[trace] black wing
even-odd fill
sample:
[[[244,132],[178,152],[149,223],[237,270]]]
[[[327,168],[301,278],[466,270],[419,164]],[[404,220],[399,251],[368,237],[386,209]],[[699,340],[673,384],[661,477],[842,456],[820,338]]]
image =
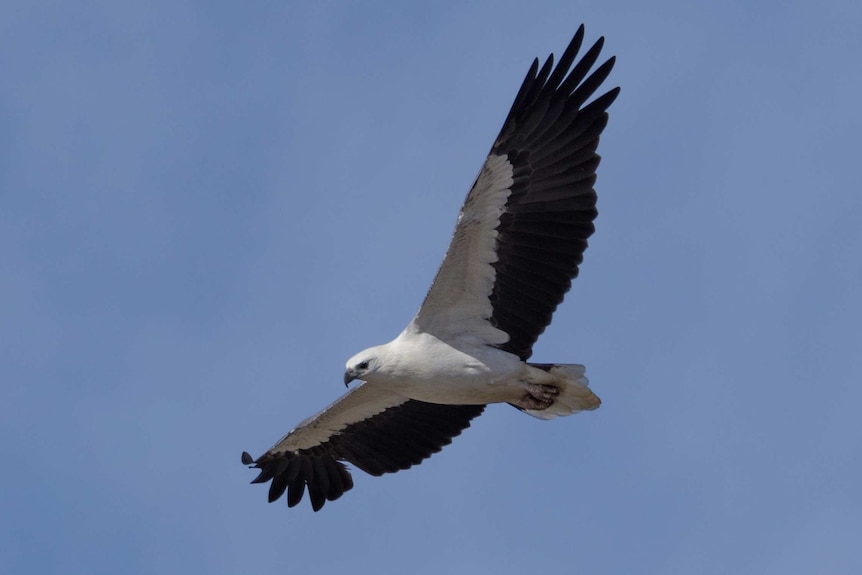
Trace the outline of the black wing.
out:
[[[618,95],[618,87],[584,105],[610,72],[614,62],[613,57],[587,76],[597,59],[603,43],[601,39],[571,68],[585,34],[582,25],[554,70],[552,55],[539,71],[537,59],[527,74],[500,132],[461,209],[451,243],[424,302],[408,329],[429,333],[450,343],[464,337],[506,350],[526,360],[578,272],[597,213],[594,185],[599,158],[596,153],[599,137],[608,120],[606,109]]]
[[[269,491],[269,502],[275,501],[287,491],[287,503],[290,508],[299,503],[307,487],[312,506],[315,511],[321,509],[327,500],[334,501],[353,487],[353,480],[343,460],[370,474],[376,476],[409,468],[438,452],[471,424],[471,420],[483,412],[485,405],[442,405],[400,398],[398,403],[365,418],[362,407],[380,405],[380,401],[366,402],[362,396],[377,392],[362,383],[327,409],[302,423],[256,461],[246,451],[242,455],[242,463],[262,470],[252,483],[272,481]],[[340,424],[330,425],[333,420],[344,421],[345,417],[358,419],[335,430]],[[310,439],[316,444],[298,449],[290,447],[307,443]]]
[[[608,121],[607,109],[619,94],[619,87],[611,90],[584,106],[608,75],[614,64],[613,56],[587,77],[603,46],[603,38],[599,39],[569,71],[583,41],[584,29],[582,24],[554,70],[552,54],[539,71],[537,58],[528,72],[490,154],[508,157],[513,170],[513,183],[497,228],[495,278],[490,298],[492,307],[491,325],[509,334],[509,341],[496,346],[525,360],[532,354],[533,344],[551,321],[553,313],[571,286],[594,228],[597,196],[593,187],[600,158],[596,152],[600,135]]]

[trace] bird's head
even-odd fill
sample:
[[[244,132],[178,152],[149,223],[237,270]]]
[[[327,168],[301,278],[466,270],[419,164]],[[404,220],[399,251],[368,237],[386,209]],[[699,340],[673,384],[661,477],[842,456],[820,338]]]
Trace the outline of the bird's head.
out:
[[[345,370],[344,379],[345,387],[352,381],[359,379],[365,380],[369,374],[376,372],[380,365],[379,355],[374,347],[357,354],[348,360]]]

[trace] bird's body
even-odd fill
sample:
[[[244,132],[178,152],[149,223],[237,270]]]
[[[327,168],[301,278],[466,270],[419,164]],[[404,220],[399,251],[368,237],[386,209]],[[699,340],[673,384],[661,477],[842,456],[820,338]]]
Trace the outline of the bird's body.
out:
[[[452,403],[481,405],[512,400],[517,385],[515,381],[522,370],[522,363],[516,356],[487,346],[461,342],[445,342],[428,333],[405,330],[393,342],[362,352],[359,357],[363,357],[371,350],[381,358],[384,367],[374,373],[364,376],[366,384],[381,387],[409,398],[434,403]]]
[[[537,364],[528,362],[534,342],[544,330],[575,277],[596,216],[595,170],[600,160],[595,151],[608,118],[606,110],[618,94],[618,87],[585,104],[613,68],[613,57],[588,75],[602,48],[601,38],[574,64],[585,33],[582,25],[555,67],[551,56],[540,70],[535,60],[460,212],[450,246],[431,287],[416,316],[393,341],[361,351],[347,362],[344,383],[363,380],[326,409],[299,424],[257,460],[244,452],[242,462],[262,469],[255,482],[272,481],[268,498],[273,502],[286,491],[289,507],[298,504],[307,488],[315,511],[354,486],[344,460],[375,476],[408,468],[443,448],[491,403],[507,403],[537,418],[548,419],[598,407],[601,401],[589,388],[582,364]]]
[[[494,403],[509,403],[522,408],[532,415],[545,419],[598,407],[601,401],[588,389],[583,366],[575,364],[566,366],[535,366],[508,352],[474,341],[443,341],[433,335],[412,329],[412,325],[391,342],[364,351],[352,358],[348,365],[361,363],[371,357],[378,360],[380,367],[364,375],[365,385],[382,388],[410,399],[439,404],[484,405]],[[542,390],[540,386],[549,386],[563,393],[569,385],[578,387],[579,402],[560,406],[556,409],[536,409],[530,398],[542,403],[542,399],[532,395],[545,392],[553,394],[555,390]],[[568,368],[562,371],[553,368]]]

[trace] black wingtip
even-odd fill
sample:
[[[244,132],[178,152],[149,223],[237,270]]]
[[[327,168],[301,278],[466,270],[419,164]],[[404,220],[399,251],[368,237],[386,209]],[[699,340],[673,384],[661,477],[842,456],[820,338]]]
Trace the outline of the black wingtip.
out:
[[[249,453],[244,451],[241,456],[241,461],[243,465],[251,465],[254,463],[254,459],[252,457]]]

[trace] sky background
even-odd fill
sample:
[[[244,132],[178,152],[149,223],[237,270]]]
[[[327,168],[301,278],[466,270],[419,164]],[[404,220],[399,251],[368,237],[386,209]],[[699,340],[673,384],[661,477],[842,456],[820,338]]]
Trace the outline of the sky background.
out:
[[[303,3],[295,2],[2,2],[0,15],[0,572],[81,574],[250,573],[469,573],[854,574],[862,572],[862,421],[862,180],[860,166],[862,119],[862,5],[858,2],[602,2]],[[298,508],[266,503],[266,487],[247,485],[256,474],[239,464],[242,449],[259,455],[292,426],[341,395],[344,361],[358,350],[394,337],[416,312],[446,248],[458,209],[533,58],[562,51],[582,21],[589,42],[606,35],[605,54],[619,57],[606,88],[623,87],[600,145],[599,218],[580,276],[532,356],[539,362],[582,362],[603,404],[597,411],[546,423],[496,405],[450,446],[415,469],[378,479],[355,471],[356,488],[315,515],[306,499]]]

